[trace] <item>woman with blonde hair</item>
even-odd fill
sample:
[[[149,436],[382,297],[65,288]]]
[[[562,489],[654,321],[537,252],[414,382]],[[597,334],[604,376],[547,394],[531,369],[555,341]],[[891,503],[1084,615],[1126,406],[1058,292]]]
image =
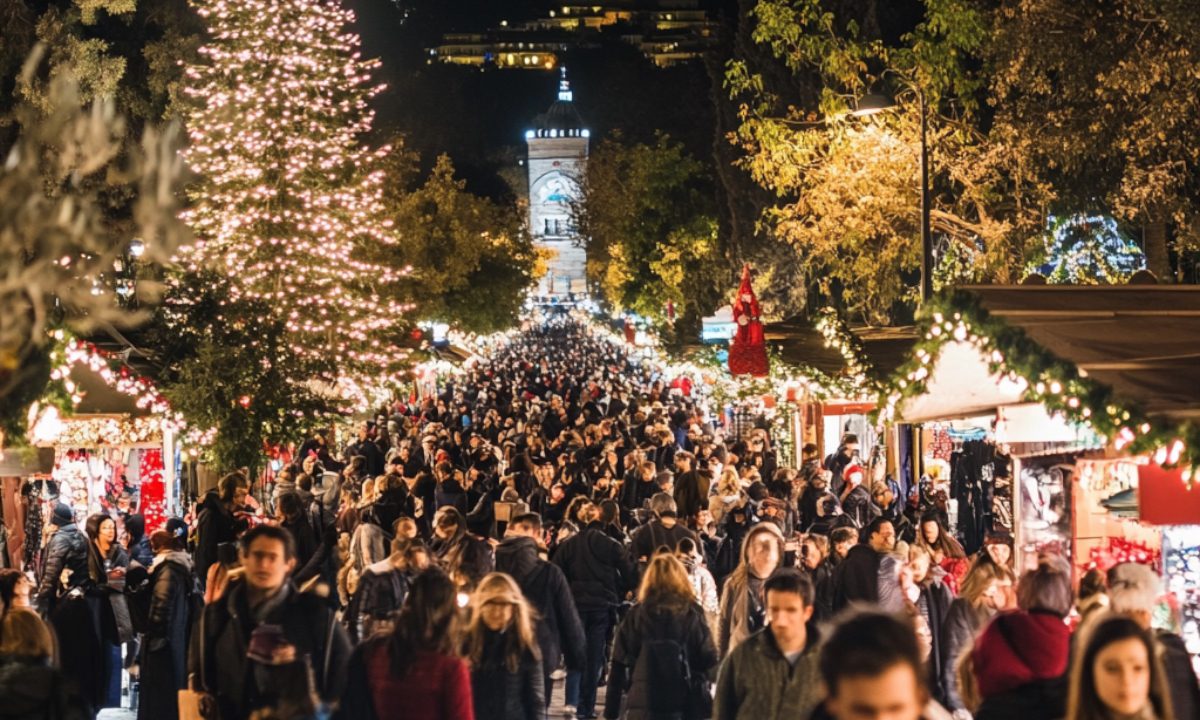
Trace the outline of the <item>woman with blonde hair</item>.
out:
[[[716,493],[709,499],[709,510],[714,522],[720,525],[722,518],[732,509],[736,507],[743,507],[747,504],[748,496],[742,488],[740,477],[735,467],[727,466],[723,470],[718,480]]]
[[[55,664],[55,642],[49,626],[33,611],[25,608],[14,607],[5,612],[0,623],[0,698],[4,698],[0,710],[0,718],[52,718],[59,720],[90,717],[93,713],[87,711],[86,704],[67,682]]]
[[[540,652],[535,633],[535,612],[523,596],[518,585],[508,574],[492,573],[483,578],[473,593],[471,601],[471,617],[463,641],[463,653],[470,666],[475,720],[544,720],[546,711],[543,671]]]
[[[952,600],[942,622],[939,637],[939,650],[942,661],[940,678],[936,678],[935,690],[940,691],[939,701],[952,711],[973,709],[961,693],[957,679],[957,666],[961,656],[973,645],[976,635],[998,611],[1004,609],[1004,585],[1012,583],[1011,571],[991,563],[975,562],[967,573],[961,584],[959,597]]]
[[[607,691],[605,717],[644,720],[667,718],[682,720],[710,717],[712,696],[708,683],[718,664],[715,645],[703,611],[696,600],[686,568],[673,554],[663,553],[653,556],[646,567],[638,593],[638,603],[624,618],[617,630]]]

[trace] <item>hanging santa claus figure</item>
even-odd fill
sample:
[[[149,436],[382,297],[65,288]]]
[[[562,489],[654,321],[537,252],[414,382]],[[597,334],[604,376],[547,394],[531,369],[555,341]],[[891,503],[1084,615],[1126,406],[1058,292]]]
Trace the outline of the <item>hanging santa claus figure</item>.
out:
[[[763,326],[761,320],[761,310],[751,284],[751,272],[748,264],[743,267],[741,282],[737,295],[732,305],[733,318],[737,326],[735,335],[730,346],[728,363],[731,374],[738,375],[767,376],[769,367]]]

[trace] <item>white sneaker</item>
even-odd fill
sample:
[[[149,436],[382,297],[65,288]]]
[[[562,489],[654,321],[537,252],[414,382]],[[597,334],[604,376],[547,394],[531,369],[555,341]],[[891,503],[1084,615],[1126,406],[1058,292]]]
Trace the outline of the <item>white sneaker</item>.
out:
[[[550,674],[550,678],[555,681],[564,679],[567,674],[565,670],[561,668],[557,668]]]
[[[574,720],[576,713],[576,706],[565,705],[563,709],[563,717],[569,720]]]

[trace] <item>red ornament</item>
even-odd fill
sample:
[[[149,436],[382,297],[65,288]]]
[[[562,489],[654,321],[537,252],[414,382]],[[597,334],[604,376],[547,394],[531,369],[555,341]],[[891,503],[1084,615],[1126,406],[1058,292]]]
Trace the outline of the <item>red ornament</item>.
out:
[[[764,332],[761,320],[761,310],[751,284],[751,270],[748,264],[743,267],[741,284],[732,306],[734,320],[737,325],[736,333],[731,343],[728,363],[731,374],[738,375],[767,376],[769,369]]]
[[[421,340],[423,336],[423,331],[418,328],[414,328],[410,333],[410,338],[415,341]]]
[[[165,487],[163,479],[163,458],[161,449],[153,449],[143,452],[139,465],[140,487],[139,509],[145,520],[145,531],[147,535],[163,527],[166,519],[164,497]]]
[[[252,400],[249,395],[244,395],[239,398],[238,402],[241,407],[248,409],[250,405]]]

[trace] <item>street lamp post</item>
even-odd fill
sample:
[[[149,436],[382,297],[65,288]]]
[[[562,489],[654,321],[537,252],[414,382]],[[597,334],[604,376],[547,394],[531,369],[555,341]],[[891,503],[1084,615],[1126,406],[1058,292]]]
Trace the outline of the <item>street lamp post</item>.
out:
[[[927,108],[925,94],[920,88],[916,88],[919,101],[920,121],[920,164],[921,198],[921,262],[920,295],[922,303],[930,299],[933,293],[933,252],[931,222],[931,204],[929,178],[929,166],[927,132]],[[895,107],[895,103],[887,96],[876,93],[870,93],[860,98],[855,109],[851,114],[858,117],[873,115],[881,111]]]

